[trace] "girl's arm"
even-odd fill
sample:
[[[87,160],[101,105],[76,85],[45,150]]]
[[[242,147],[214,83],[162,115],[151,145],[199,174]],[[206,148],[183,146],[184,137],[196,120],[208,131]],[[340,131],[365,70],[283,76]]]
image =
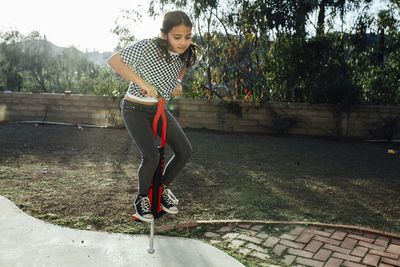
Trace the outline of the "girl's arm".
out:
[[[172,93],[173,98],[174,97],[180,95],[182,92],[182,83],[178,83],[178,84]],[[182,81],[184,76],[187,69],[187,67],[183,67],[178,77],[178,79]]]
[[[148,97],[153,97],[157,96],[157,92],[155,87],[147,83],[138,75],[124,63],[121,56],[119,52],[117,52],[111,56],[108,61],[108,64],[120,75],[130,81],[131,81],[139,86],[142,90],[146,91]]]

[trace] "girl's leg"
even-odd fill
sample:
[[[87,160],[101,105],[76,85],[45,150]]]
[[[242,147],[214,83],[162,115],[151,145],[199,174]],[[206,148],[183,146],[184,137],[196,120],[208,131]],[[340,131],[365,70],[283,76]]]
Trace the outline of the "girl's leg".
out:
[[[140,111],[136,104],[132,104],[125,100],[122,109],[122,117],[130,134],[140,151],[142,157],[141,164],[138,169],[139,194],[143,196],[147,196],[150,189],[153,176],[159,162],[159,154],[155,138],[153,137],[152,128],[152,121],[155,115],[148,112]]]
[[[168,110],[165,110],[166,115],[167,119],[167,128],[166,141],[173,151],[174,153],[173,157],[169,161],[166,165],[165,169],[164,178],[164,185],[169,186],[173,180],[177,175],[183,168],[189,159],[192,152],[192,148],[190,143],[178,122]]]

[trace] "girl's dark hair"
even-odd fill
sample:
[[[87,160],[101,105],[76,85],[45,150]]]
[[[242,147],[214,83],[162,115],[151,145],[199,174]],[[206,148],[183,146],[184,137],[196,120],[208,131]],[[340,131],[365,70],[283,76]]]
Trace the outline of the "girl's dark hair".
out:
[[[163,22],[161,30],[164,34],[168,34],[173,27],[183,24],[188,27],[192,28],[192,23],[190,19],[187,14],[181,11],[170,11],[172,12],[167,12],[164,16]],[[183,54],[179,55],[182,61],[186,62],[186,67],[191,67],[195,62],[201,58],[202,53],[200,47],[193,43],[191,43],[187,50]],[[160,49],[160,58],[166,57],[164,58],[170,63],[170,55],[168,51],[168,41],[164,39],[157,37],[155,39]]]

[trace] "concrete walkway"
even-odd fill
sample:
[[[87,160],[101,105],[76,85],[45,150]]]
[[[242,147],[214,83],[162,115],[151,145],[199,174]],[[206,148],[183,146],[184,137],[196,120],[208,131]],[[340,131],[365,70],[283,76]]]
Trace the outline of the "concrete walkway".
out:
[[[34,218],[24,213],[8,200],[0,195],[0,266],[14,267],[19,266],[117,266],[152,266],[156,267],[183,266],[224,266],[235,267],[244,265],[215,247],[196,240],[156,235],[154,244],[155,254],[148,254],[149,240],[148,235],[132,235],[76,230],[53,225]],[[374,266],[387,267],[400,266],[400,235],[360,227],[313,223],[306,224],[285,222],[277,222],[247,221],[199,221],[183,225],[169,226],[157,230],[166,231],[180,227],[189,229],[199,225],[209,225],[210,231],[203,233],[209,243],[229,249],[232,253],[244,258],[257,266],[300,266],[336,267],[347,266],[351,267]]]
[[[12,267],[17,266],[86,266],[108,266],[136,266],[140,267],[147,266],[162,267],[177,266],[225,266],[234,267],[243,265],[232,257],[212,246],[196,240],[183,238],[160,236],[156,235],[154,243],[155,253],[150,255],[147,251],[149,244],[149,237],[144,235],[111,234],[107,233],[76,230],[53,225],[34,218],[22,212],[9,200],[0,195],[0,266]]]

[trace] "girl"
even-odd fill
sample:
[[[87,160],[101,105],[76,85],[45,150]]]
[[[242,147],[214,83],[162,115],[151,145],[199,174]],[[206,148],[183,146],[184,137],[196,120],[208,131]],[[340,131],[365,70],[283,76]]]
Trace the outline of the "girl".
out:
[[[139,193],[135,200],[136,213],[138,218],[146,222],[150,222],[154,219],[150,209],[150,202],[148,195],[155,170],[158,165],[159,157],[156,141],[152,132],[152,122],[157,110],[158,96],[168,100],[173,96],[178,96],[182,91],[182,80],[187,69],[192,66],[201,55],[200,48],[191,42],[191,34],[192,24],[189,18],[184,12],[178,11],[165,13],[161,30],[161,38],[145,39],[123,49],[111,56],[108,63],[116,72],[130,81],[130,85],[121,104],[122,117],[129,132],[141,153],[141,164],[138,169]],[[174,214],[178,213],[177,200],[168,187],[174,178],[182,169],[188,160],[192,149],[188,140],[179,124],[170,112],[166,109],[167,125],[166,141],[175,153],[165,167],[161,204],[161,208],[166,212]]]

